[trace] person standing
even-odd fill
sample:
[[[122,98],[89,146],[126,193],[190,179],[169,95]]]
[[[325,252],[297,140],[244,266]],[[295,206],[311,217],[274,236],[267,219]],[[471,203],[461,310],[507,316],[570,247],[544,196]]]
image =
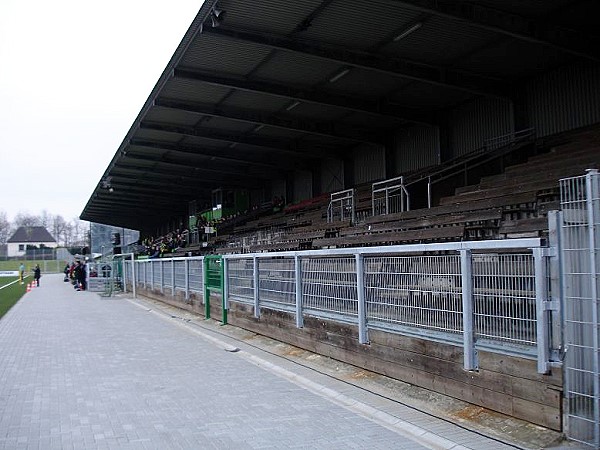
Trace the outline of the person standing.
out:
[[[39,285],[41,274],[41,270],[39,264],[36,264],[34,270],[34,279],[36,283],[36,286],[39,287],[40,283]]]
[[[20,284],[24,284],[24,278],[25,266],[22,262],[19,267]]]

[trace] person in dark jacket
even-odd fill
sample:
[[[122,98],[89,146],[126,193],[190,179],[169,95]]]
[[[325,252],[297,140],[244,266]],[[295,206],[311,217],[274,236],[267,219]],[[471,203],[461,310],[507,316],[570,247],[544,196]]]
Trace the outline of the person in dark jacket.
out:
[[[34,270],[34,279],[36,283],[36,284],[39,288],[41,275],[41,270],[39,264],[36,264]]]

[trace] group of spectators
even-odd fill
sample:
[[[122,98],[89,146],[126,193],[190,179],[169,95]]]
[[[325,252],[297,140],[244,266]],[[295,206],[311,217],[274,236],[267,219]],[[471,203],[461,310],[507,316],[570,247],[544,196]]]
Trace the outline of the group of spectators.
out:
[[[66,265],[63,272],[65,276],[64,279],[65,282],[71,282],[75,290],[80,291],[85,291],[87,288],[86,278],[87,272],[87,267],[85,261],[78,260]]]
[[[141,242],[143,249],[141,253],[153,258],[163,257],[163,256],[176,251],[181,248],[184,248],[187,244],[187,240],[188,230],[176,230],[158,238],[148,237],[144,238]]]

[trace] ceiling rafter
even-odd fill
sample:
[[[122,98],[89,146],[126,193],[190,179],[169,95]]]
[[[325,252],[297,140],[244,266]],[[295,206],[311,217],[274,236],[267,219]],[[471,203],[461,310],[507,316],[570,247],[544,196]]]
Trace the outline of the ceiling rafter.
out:
[[[318,158],[322,157],[322,152],[314,152],[314,146],[308,146],[293,140],[292,141],[246,134],[234,134],[204,127],[198,128],[179,125],[146,121],[143,121],[140,125],[140,129],[145,130],[150,130],[176,134],[187,137],[197,137],[232,144],[241,144],[261,148],[265,153],[269,152],[284,153],[299,158]]]
[[[600,40],[596,37],[590,36],[578,31],[558,26],[546,21],[541,21],[529,18],[513,13],[477,4],[471,1],[457,0],[388,0],[403,5],[411,9],[451,19],[467,22],[475,27],[495,32],[528,42],[554,48],[579,57],[596,61],[600,61]]]
[[[190,168],[191,171],[184,173],[180,170],[167,169],[163,167],[141,168],[133,164],[126,164],[120,163],[120,165],[114,167],[113,172],[118,175],[120,173],[138,174],[149,180],[159,177],[162,180],[170,180],[175,187],[179,182],[187,180],[196,181],[199,185],[209,183],[215,188],[223,186],[232,187],[243,187],[248,184],[252,186],[262,186],[264,181],[253,177],[244,177],[236,174],[230,177],[223,177],[218,170],[209,172],[216,175],[212,177],[205,172],[203,173],[200,168]],[[126,172],[119,172],[123,170]]]
[[[331,122],[316,122],[305,119],[294,118],[251,110],[221,106],[217,107],[209,104],[183,101],[159,97],[154,100],[154,105],[213,117],[219,117],[242,122],[268,126],[275,128],[294,131],[349,142],[357,142],[375,144],[383,143],[382,138],[370,131],[358,130],[354,127],[346,126]]]
[[[167,143],[148,139],[134,139],[129,140],[132,147],[140,147],[163,150],[175,153],[179,153],[186,155],[196,156],[200,158],[210,159],[212,161],[220,161],[226,163],[240,164],[248,166],[263,167],[270,169],[275,169],[287,164],[284,162],[266,162],[264,157],[262,160],[252,159],[244,159],[236,158],[226,155],[226,149],[212,149],[204,147]],[[273,161],[272,157],[266,161]],[[287,165],[291,165],[289,159]],[[249,156],[253,156],[250,152]]]
[[[408,111],[404,108],[382,102],[375,102],[362,99],[334,94],[321,90],[317,91],[307,86],[298,86],[292,87],[285,85],[262,81],[250,80],[245,77],[229,76],[222,74],[216,74],[191,68],[180,67],[174,69],[173,74],[175,78],[198,81],[203,83],[221,86],[243,91],[268,95],[323,106],[340,108],[346,110],[359,113],[372,115],[376,117],[429,125],[433,125],[433,118],[429,115],[421,114],[417,111]]]
[[[196,175],[211,173],[218,174],[224,176],[235,176],[244,179],[251,179],[248,175],[250,172],[253,176],[260,177],[269,178],[269,174],[263,171],[258,175],[246,168],[235,169],[230,166],[225,165],[208,167],[206,164],[202,166],[195,165],[190,161],[174,157],[173,152],[169,152],[163,155],[153,154],[155,155],[148,155],[134,154],[130,151],[126,157],[122,158],[118,164],[123,164],[127,161],[142,161],[150,163],[154,163],[150,170],[155,171],[163,171],[163,169],[175,169],[173,170],[183,169],[182,174],[186,174],[190,170],[194,171]],[[270,166],[270,172],[275,172],[276,168]]]
[[[358,68],[400,78],[421,82],[445,88],[467,92],[471,94],[507,98],[509,90],[507,85],[486,77],[449,69],[392,57],[381,54],[348,49],[326,44],[307,41],[289,37],[244,30],[236,30],[229,28],[219,27],[204,30],[205,33],[214,34],[224,38],[247,41],[285,51],[297,53],[315,58],[336,62],[345,66]],[[414,111],[412,116],[408,110],[397,110],[395,117],[419,123],[436,124],[433,119]],[[394,106],[382,104],[381,108],[389,110],[390,115],[394,110]]]

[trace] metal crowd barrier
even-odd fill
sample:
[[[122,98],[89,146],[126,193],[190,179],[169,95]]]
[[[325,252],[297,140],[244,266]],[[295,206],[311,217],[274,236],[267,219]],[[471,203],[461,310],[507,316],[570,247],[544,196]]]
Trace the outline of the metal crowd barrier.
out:
[[[522,239],[319,250],[223,255],[223,304],[227,310],[229,304],[237,302],[253,306],[254,316],[259,317],[263,308],[288,312],[296,316],[296,326],[302,327],[304,317],[309,316],[358,325],[360,343],[369,343],[368,330],[379,330],[460,345],[464,348],[464,368],[472,371],[478,369],[477,350],[482,349],[538,359],[538,372],[546,374],[552,362],[552,306],[548,271],[549,259],[554,253],[542,245],[542,239]],[[191,291],[204,301],[204,286],[203,257],[136,261],[136,282],[143,287],[174,295],[180,290],[187,302]],[[126,275],[129,281],[131,272],[128,261]]]

